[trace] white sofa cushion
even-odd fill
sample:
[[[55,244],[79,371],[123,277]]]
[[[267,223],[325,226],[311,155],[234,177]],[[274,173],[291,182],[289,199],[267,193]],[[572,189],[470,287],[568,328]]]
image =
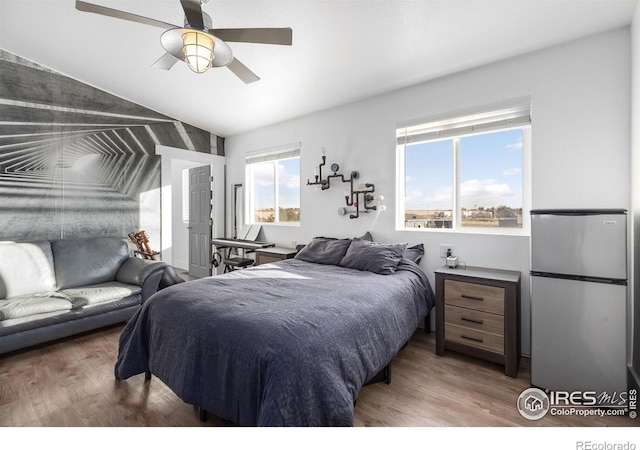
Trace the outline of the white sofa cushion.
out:
[[[56,280],[50,243],[45,241],[26,243],[5,242],[0,242],[0,299],[52,291],[56,291]]]
[[[110,301],[116,300],[140,293],[142,290],[140,286],[122,283],[115,281],[74,288],[65,289],[60,292],[69,297],[74,308]]]
[[[72,310],[72,304],[70,300],[65,294],[58,292],[47,292],[45,293],[33,294],[9,298],[0,300],[0,321],[25,317],[40,314]]]

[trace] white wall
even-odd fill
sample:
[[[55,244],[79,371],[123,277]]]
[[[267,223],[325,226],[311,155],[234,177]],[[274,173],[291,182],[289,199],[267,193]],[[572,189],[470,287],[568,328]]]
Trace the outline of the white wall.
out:
[[[530,353],[529,300],[529,240],[528,236],[478,235],[465,233],[425,231],[419,232],[395,231],[395,128],[397,123],[530,95],[533,103],[532,130],[532,208],[630,208],[630,31],[625,28],[464,72],[244,134],[227,138],[227,191],[233,183],[244,183],[244,157],[246,152],[301,141],[301,227],[264,225],[265,239],[290,247],[292,240],[303,244],[318,235],[353,237],[370,230],[377,241],[386,242],[424,243],[427,254],[421,265],[434,284],[433,270],[444,263],[438,255],[439,244],[453,244],[460,259],[470,265],[515,270],[522,272],[522,321],[523,353]],[[388,211],[366,215],[356,220],[337,215],[337,208],[343,205],[343,188],[318,191],[305,185],[319,161],[322,147],[327,148],[327,162],[338,162],[343,173],[360,170],[361,182],[375,182],[376,192],[384,195]]]

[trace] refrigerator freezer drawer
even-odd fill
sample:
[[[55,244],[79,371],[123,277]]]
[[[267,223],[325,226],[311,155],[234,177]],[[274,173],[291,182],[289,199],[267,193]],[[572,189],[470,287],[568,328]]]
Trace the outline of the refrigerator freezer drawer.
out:
[[[627,280],[627,247],[627,214],[558,215],[554,214],[532,214],[531,219],[532,232],[531,243],[531,271]]]
[[[532,346],[531,361],[531,381],[534,386],[551,390],[572,391],[593,391],[619,394],[627,389],[626,338],[626,312],[627,290],[626,286],[532,276],[531,281]]]

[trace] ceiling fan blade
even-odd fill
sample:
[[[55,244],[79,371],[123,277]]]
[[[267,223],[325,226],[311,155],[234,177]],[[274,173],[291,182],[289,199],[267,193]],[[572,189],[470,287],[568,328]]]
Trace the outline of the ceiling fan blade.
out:
[[[167,29],[176,28],[176,26],[168,23],[118,10],[76,0],[76,9],[80,11],[94,13],[115,18],[158,27],[160,28]]]
[[[292,28],[241,28],[239,29],[212,29],[210,32],[224,41],[233,42],[261,43],[265,44],[286,45],[292,45]]]
[[[203,30],[204,28],[204,22],[203,15],[201,7],[201,0],[181,0],[181,2],[188,24],[193,27]]]
[[[226,66],[239,78],[246,84],[248,84],[260,80],[260,78],[243,64],[237,59],[233,58],[232,62]]]
[[[176,57],[169,53],[166,53],[158,59],[151,67],[164,70],[169,70],[179,61]]]

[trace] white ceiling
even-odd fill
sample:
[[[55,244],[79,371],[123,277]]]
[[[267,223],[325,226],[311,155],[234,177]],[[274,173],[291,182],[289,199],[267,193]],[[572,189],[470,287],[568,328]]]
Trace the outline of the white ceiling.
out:
[[[182,121],[223,136],[232,135],[516,55],[630,24],[638,0],[209,0],[202,8],[212,17],[214,28],[289,27],[293,28],[293,46],[283,46],[240,43],[229,43],[236,57],[262,78],[246,86],[226,68],[215,68],[201,75],[191,72],[184,63],[178,63],[168,72],[150,67],[164,52],[159,41],[162,29],[75,10],[75,0],[0,0],[0,48],[74,78]],[[184,18],[179,0],[88,0],[86,1],[182,26]]]

